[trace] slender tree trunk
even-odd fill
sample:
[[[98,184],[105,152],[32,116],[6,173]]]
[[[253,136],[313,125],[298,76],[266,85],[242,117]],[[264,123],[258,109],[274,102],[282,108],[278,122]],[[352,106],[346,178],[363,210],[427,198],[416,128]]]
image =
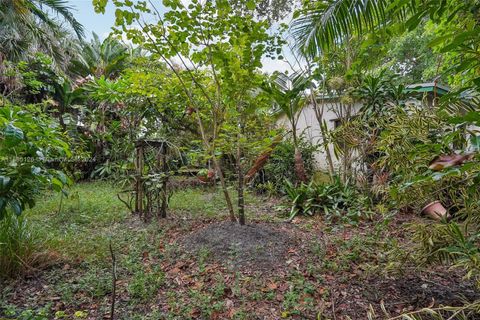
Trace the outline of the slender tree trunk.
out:
[[[327,130],[326,125],[323,120],[323,110],[319,110],[319,107],[314,96],[313,91],[311,94],[311,100],[314,107],[315,115],[320,128],[320,130],[322,137],[322,142],[321,144],[325,152],[326,157],[330,176],[333,177],[335,171],[333,163],[333,160],[328,142],[327,142],[326,138],[328,134]],[[313,88],[310,89],[313,90]]]
[[[225,180],[221,167],[218,161],[214,155],[212,159],[212,160],[218,176],[220,181],[223,193],[226,201],[227,207],[229,211],[229,215],[230,219],[233,223],[237,221],[233,207],[233,205],[231,199]]]
[[[300,182],[304,182],[304,183],[308,182],[308,180],[307,176],[303,159],[300,148],[298,146],[298,140],[296,132],[296,121],[292,121],[292,131],[294,147],[294,170],[297,178]]]
[[[330,150],[329,145],[326,139],[328,129],[324,123],[323,115],[324,111],[323,107],[320,109],[316,99],[314,88],[310,82],[310,97],[314,110],[315,116],[317,120],[320,130],[322,137],[322,142],[321,144],[324,150],[326,157],[329,170],[329,174],[332,179],[335,172],[333,163],[333,159]],[[309,61],[307,58],[307,68],[309,76],[312,76],[311,66]]]
[[[245,213],[244,192],[244,179],[242,163],[241,157],[242,157],[241,147],[239,145],[237,148],[237,160],[238,182],[238,214],[240,226],[245,224]]]
[[[165,175],[162,180],[162,189],[160,195],[161,200],[160,213],[161,218],[166,218],[167,214],[168,200],[168,194],[167,196],[168,190],[167,191],[168,183],[168,175],[165,173],[168,171],[166,155],[167,149],[165,142],[162,146],[161,151],[161,162],[163,174]]]
[[[348,180],[353,176],[352,167],[352,150],[344,140],[343,145],[343,183],[347,183]],[[352,106],[349,104],[343,104],[342,103],[341,108],[344,112],[341,119],[342,119],[342,125],[344,125],[351,120],[351,118],[352,110],[351,112]]]
[[[244,191],[244,178],[242,162],[242,157],[243,155],[241,143],[241,139],[244,133],[244,125],[242,117],[240,117],[239,124],[240,128],[237,139],[237,162],[238,184],[238,216],[240,225],[245,225],[245,212]],[[237,107],[238,110],[242,107]]]
[[[217,116],[215,115],[213,116],[214,120],[213,133],[212,139],[213,141],[211,146],[209,143],[211,149],[212,159],[218,175],[226,202],[229,213],[230,220],[233,222],[237,221],[234,210],[229,191],[228,190],[224,175],[219,161],[215,155],[215,143],[217,135],[217,121],[216,123]],[[199,122],[201,122],[199,112],[197,112]],[[215,109],[214,112],[215,114]]]
[[[346,144],[344,142],[343,147],[344,151],[343,158],[343,180],[342,178],[344,185],[347,181],[347,166],[348,168],[347,159],[348,156]]]

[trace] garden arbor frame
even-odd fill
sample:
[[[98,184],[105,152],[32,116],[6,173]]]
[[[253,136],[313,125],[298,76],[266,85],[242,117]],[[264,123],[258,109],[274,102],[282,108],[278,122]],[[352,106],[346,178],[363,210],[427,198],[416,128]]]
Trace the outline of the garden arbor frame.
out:
[[[157,218],[165,218],[167,213],[168,201],[168,185],[169,175],[167,161],[168,142],[164,140],[142,139],[135,143],[136,156],[135,159],[135,208],[134,212],[140,216],[143,220],[148,221],[153,215]]]

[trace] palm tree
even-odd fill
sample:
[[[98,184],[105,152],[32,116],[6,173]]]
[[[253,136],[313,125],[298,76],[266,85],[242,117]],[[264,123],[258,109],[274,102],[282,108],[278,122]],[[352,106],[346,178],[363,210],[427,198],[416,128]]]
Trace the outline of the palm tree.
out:
[[[478,73],[480,66],[480,50],[478,46],[480,39],[480,20],[478,16],[479,8],[477,0],[452,1],[422,0],[393,1],[389,0],[319,0],[310,2],[293,22],[291,28],[292,33],[296,41],[296,49],[306,57],[313,58],[339,44],[348,43],[352,37],[361,35],[367,32],[374,33],[381,32],[386,35],[391,36],[406,30],[415,30],[421,22],[427,19],[440,27],[439,35],[430,42],[430,46],[436,47],[441,52],[445,54],[451,53],[455,58],[450,61],[447,69],[450,74],[461,75],[460,88],[453,99],[459,101],[461,96],[460,92],[471,90],[480,91],[480,77]]]
[[[70,34],[62,25],[63,22],[74,31],[79,39],[82,37],[84,32],[83,26],[75,19],[71,11],[72,7],[68,5],[65,0],[0,0],[0,65],[4,59],[15,61],[24,58],[32,51],[43,51],[46,53],[58,58],[63,46],[59,43],[60,39],[65,37],[65,33]]]
[[[297,41],[296,45],[298,50],[309,56],[318,56],[321,52],[337,44],[342,43],[355,34],[361,34],[367,31],[379,31],[398,22],[397,27],[406,27],[413,30],[427,14],[433,18],[439,19],[445,12],[445,5],[440,6],[438,1],[432,0],[393,1],[389,0],[329,0],[325,1],[312,1],[293,22],[291,28],[293,36]]]
[[[303,160],[299,146],[299,142],[297,130],[300,113],[301,109],[305,106],[305,101],[303,94],[309,83],[308,78],[305,77],[303,73],[294,73],[290,76],[283,73],[278,73],[271,82],[268,83],[263,86],[263,90],[269,94],[274,103],[274,112],[277,117],[286,117],[290,124],[292,132],[293,142],[295,149],[295,172],[299,180],[306,183],[307,179]]]
[[[102,76],[109,78],[115,78],[126,66],[131,56],[139,55],[139,49],[133,49],[113,37],[109,37],[102,41],[97,34],[93,33],[93,38],[90,43],[85,43],[82,52],[78,58],[72,62],[71,71],[78,76],[83,77],[90,75],[98,78]]]

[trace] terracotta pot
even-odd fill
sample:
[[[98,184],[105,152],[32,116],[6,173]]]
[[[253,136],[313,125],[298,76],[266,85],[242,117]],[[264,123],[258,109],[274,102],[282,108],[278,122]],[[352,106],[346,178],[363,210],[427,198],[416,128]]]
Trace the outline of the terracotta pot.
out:
[[[429,203],[421,210],[421,214],[422,213],[433,219],[438,221],[443,220],[449,217],[448,212],[447,214],[447,210],[438,200]]]
[[[206,174],[207,175],[197,175],[197,179],[202,182],[204,183],[208,183],[213,181],[215,177],[215,171],[211,169],[209,169]]]
[[[206,176],[197,176],[197,179],[202,182],[204,183],[208,183],[210,179]]]

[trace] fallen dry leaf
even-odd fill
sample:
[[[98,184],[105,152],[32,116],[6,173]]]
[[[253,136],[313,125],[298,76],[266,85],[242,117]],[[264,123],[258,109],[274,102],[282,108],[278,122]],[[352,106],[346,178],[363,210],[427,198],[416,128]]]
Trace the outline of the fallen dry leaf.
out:
[[[267,284],[268,289],[272,290],[276,290],[278,287],[276,283],[272,282],[271,282]]]

